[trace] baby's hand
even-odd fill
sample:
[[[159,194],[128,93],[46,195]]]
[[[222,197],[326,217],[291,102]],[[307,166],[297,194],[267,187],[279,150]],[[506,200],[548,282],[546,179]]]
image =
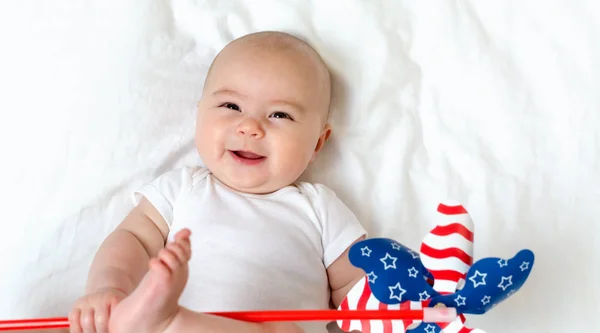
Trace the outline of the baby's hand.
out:
[[[74,305],[68,317],[70,325],[70,333],[108,333],[108,324],[111,309],[127,296],[123,291],[111,288],[106,288],[87,295],[77,300]]]

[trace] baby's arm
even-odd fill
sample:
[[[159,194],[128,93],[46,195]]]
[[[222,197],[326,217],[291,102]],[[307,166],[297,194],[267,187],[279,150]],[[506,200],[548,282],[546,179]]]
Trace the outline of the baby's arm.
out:
[[[168,233],[168,227],[166,222],[150,202],[144,198],[140,202],[127,216],[124,220],[104,241],[100,247],[91,265],[86,288],[86,294],[108,288],[120,290],[128,295],[134,290],[148,269],[148,262],[150,258],[155,257],[164,246]]]
[[[331,297],[331,301],[335,308],[337,309],[347,294],[358,281],[366,275],[363,270],[354,266],[350,262],[348,253],[351,246],[346,249],[344,253],[333,262],[327,269],[329,284],[332,291]],[[352,245],[365,239],[365,235],[354,242]]]
[[[72,333],[91,332],[106,333],[107,329],[110,311],[118,303],[135,289],[148,269],[148,260],[153,257],[163,248],[168,232],[168,226],[156,209],[144,198],[127,216],[119,226],[104,240],[96,254],[88,274],[85,295],[77,300],[69,314],[70,328]]]

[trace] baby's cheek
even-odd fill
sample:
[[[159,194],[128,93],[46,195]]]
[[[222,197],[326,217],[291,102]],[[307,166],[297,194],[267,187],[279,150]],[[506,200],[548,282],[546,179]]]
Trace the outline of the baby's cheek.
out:
[[[295,150],[289,150],[285,157],[281,162],[283,172],[287,174],[288,177],[295,178],[290,181],[295,181],[306,169],[309,163],[312,156],[309,150],[296,148]]]

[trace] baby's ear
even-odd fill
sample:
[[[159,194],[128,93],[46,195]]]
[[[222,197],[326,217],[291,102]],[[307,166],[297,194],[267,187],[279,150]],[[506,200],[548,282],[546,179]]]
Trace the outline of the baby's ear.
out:
[[[325,143],[329,138],[331,134],[332,129],[330,125],[326,124],[322,131],[321,135],[320,135],[316,145],[315,148],[312,158],[310,162],[312,163],[316,157],[318,153],[323,147]]]

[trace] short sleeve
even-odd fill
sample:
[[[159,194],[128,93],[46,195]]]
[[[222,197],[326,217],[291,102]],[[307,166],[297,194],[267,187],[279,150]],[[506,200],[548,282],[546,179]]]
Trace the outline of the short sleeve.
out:
[[[320,221],[322,230],[322,243],[324,251],[324,262],[326,269],[355,241],[361,237],[367,235],[367,232],[355,215],[338,197],[334,191],[321,184],[315,184],[313,194],[311,200],[317,215]]]
[[[133,202],[137,205],[141,200],[143,196],[153,205],[165,220],[170,228],[173,220],[173,210],[178,199],[182,194],[189,193],[192,188],[194,175],[198,170],[198,168],[190,167],[185,167],[173,170],[163,174],[133,193]]]

